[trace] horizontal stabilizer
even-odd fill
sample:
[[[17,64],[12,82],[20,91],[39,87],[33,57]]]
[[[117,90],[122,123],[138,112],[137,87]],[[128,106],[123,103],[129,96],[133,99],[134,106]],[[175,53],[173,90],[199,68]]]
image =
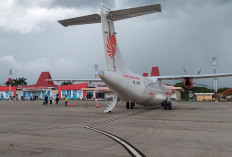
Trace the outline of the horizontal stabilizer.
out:
[[[58,21],[59,23],[65,27],[75,25],[89,24],[94,23],[99,23],[101,22],[101,18],[100,15],[96,14],[91,14],[93,15],[90,15],[79,17],[68,19]]]
[[[157,12],[161,12],[161,5],[159,4],[154,4],[156,5],[151,5],[139,7],[126,9],[113,11],[110,11],[107,16],[110,20],[115,21],[134,17],[144,15],[153,13]],[[58,21],[59,23],[65,27],[75,25],[79,25],[97,23],[101,23],[101,16],[98,14],[93,14],[91,15],[90,15],[79,17],[68,19]]]
[[[121,10],[111,11],[108,13],[108,18],[109,18],[113,21],[114,21],[130,18],[143,15],[149,14],[157,12],[161,12],[161,5],[159,4],[154,4],[156,5],[151,5],[139,7],[126,9]]]

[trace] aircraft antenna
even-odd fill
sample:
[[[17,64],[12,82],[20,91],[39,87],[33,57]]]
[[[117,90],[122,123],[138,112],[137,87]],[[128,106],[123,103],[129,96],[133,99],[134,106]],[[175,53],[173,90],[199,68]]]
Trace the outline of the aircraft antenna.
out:
[[[211,65],[213,68],[213,73],[216,74],[217,59],[217,57],[212,57],[211,60]],[[214,78],[214,88],[215,102],[217,102],[217,79],[219,78],[215,77]]]
[[[11,93],[11,89],[12,79],[11,75],[13,75],[13,70],[11,68],[9,71],[9,77],[10,75],[9,81],[10,79],[9,86],[9,92],[10,90],[9,96],[9,100],[13,99],[12,98]]]
[[[95,75],[95,79],[98,79],[99,78],[98,75],[99,68],[98,64],[96,64],[94,65]]]

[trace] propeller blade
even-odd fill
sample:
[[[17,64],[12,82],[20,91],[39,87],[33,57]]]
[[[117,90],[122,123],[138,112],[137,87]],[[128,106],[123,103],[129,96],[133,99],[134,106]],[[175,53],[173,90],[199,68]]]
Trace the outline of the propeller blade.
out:
[[[187,74],[187,73],[184,67],[183,66],[183,71],[184,69],[186,76]]]

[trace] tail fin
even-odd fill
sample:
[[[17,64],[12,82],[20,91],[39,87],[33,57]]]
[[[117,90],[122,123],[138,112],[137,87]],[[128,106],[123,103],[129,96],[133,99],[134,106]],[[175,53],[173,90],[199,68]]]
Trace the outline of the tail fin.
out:
[[[157,12],[161,12],[161,5],[159,4],[152,5],[134,8],[120,10],[112,11],[104,4],[101,4],[101,15],[95,14],[90,15],[86,16],[69,19],[58,21],[61,24],[66,27],[68,26],[75,25],[87,24],[96,23],[102,23],[102,29],[104,44],[105,51],[105,55],[107,70],[112,71],[130,71],[129,69],[124,62],[119,49],[116,38],[116,34],[113,21],[115,21],[134,17],[148,14]]]

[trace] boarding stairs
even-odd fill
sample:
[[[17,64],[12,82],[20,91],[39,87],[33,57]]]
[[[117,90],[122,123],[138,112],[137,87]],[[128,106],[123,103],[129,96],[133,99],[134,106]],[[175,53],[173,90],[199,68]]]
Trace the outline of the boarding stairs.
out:
[[[104,111],[104,113],[111,112],[112,109],[113,111],[113,109],[117,103],[117,96],[114,96],[112,102],[108,105]]]

